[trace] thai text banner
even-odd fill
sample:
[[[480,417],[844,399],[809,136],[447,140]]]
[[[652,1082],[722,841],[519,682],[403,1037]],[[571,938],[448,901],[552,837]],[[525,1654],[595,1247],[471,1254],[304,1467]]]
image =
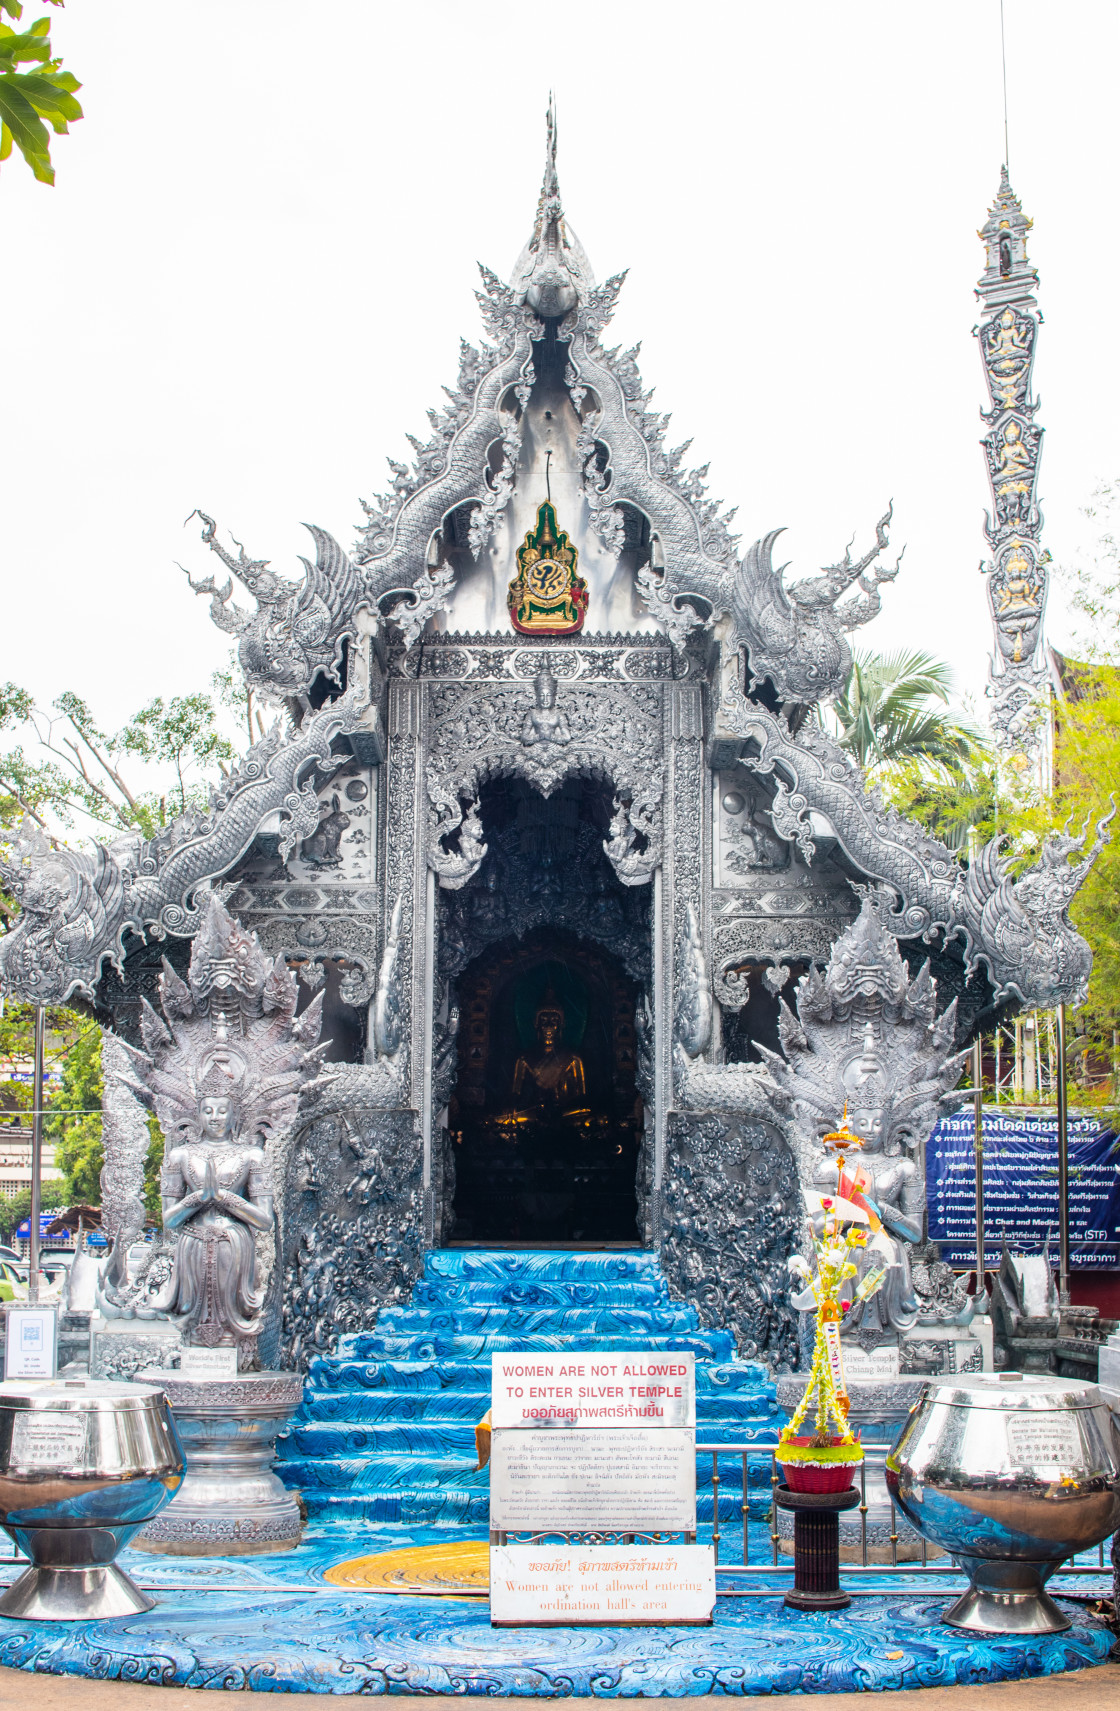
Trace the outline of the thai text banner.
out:
[[[983,1112],[983,1149],[986,1263],[998,1264],[1004,1234],[1012,1251],[1034,1250],[1050,1239],[1053,1261],[1057,1265],[1059,1236],[1057,1117],[1049,1112],[1012,1114],[993,1108]],[[1071,1267],[1079,1270],[1120,1266],[1120,1144],[1112,1130],[1102,1130],[1097,1118],[1069,1116],[1069,1202]],[[975,1260],[975,1176],[973,1115],[963,1112],[939,1122],[926,1146],[926,1174],[930,1238],[941,1244],[942,1257],[953,1265],[968,1266]]]
[[[492,1428],[573,1426],[603,1428],[636,1427],[695,1428],[695,1357],[691,1352],[629,1351],[616,1354],[506,1351],[492,1355]]]

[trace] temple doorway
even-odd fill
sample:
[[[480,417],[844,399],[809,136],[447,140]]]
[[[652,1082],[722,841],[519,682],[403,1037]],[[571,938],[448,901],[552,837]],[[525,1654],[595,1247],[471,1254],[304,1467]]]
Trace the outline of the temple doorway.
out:
[[[638,1242],[636,1180],[643,1108],[635,1086],[635,985],[609,951],[564,929],[543,927],[492,946],[465,969],[458,983],[460,1011],[458,1075],[448,1108],[449,1147],[454,1174],[454,1242],[529,1245],[610,1244]]]

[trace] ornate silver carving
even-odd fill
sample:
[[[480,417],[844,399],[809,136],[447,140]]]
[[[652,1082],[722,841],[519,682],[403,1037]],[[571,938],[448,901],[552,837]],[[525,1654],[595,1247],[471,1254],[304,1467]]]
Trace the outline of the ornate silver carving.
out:
[[[101,1043],[103,1168],[100,1175],[102,1227],[111,1244],[103,1282],[99,1282],[99,1296],[106,1285],[114,1295],[128,1286],[128,1251],[141,1235],[145,1226],[144,1183],[145,1161],[152,1141],[145,1114],[135,1088],[135,1076],[127,1049],[113,1033],[104,1030]]]
[[[992,495],[992,510],[985,519],[985,534],[995,556],[980,569],[985,573],[995,646],[989,669],[990,719],[997,741],[1006,748],[1035,752],[1043,739],[1040,706],[1048,675],[1043,655],[1043,623],[1048,591],[1050,554],[1039,547],[1043,518],[1037,502],[1037,480],[1043,430],[1034,421],[1038,406],[1032,397],[1031,380],[1039,320],[1035,295],[1039,278],[1027,255],[1026,235],[1031,225],[1013,191],[1004,165],[997,195],[979,235],[985,247],[986,268],[976,288],[988,318],[976,329],[991,405],[983,419],[989,431],[982,442]]]
[[[148,842],[130,836],[93,850],[51,849],[37,826],[27,818],[19,829],[10,859],[0,862],[0,878],[20,902],[22,915],[0,945],[0,978],[7,993],[31,1001],[60,1003],[76,992],[91,998],[105,960],[120,970],[125,932],[192,936],[202,920],[196,894],[232,868],[270,815],[281,817],[281,859],[318,825],[318,800],[310,777],[331,773],[340,762],[330,751],[334,738],[360,720],[365,702],[358,683],[346,694],[305,719],[298,731],[279,720],[213,794],[209,811],[181,816]]]
[[[401,981],[398,966],[400,954],[401,924],[404,908],[404,897],[399,895],[394,905],[379,972],[373,1019],[375,1049],[380,1058],[394,1058],[400,1048],[404,1022],[401,1000]]]
[[[594,291],[595,280],[583,247],[566,221],[561,204],[556,165],[557,131],[555,105],[550,101],[547,117],[547,139],[544,178],[533,232],[515,265],[511,279],[511,290],[541,317],[563,316]]]
[[[220,630],[238,636],[238,657],[246,683],[269,698],[305,697],[320,672],[340,687],[345,642],[355,636],[360,590],[358,573],[343,548],[325,530],[306,524],[316,546],[315,566],[301,558],[305,571],[303,584],[287,582],[268,569],[268,561],[250,559],[239,542],[236,560],[217,540],[215,520],[198,511],[205,526],[201,538],[255,598],[257,611],[250,614],[228,604],[232,593],[232,579],[219,588],[212,577],[195,583],[186,572],[193,592],[211,595],[211,617]]]
[[[302,1367],[316,1354],[333,1350],[340,1334],[371,1327],[382,1305],[406,1302],[421,1268],[422,1232],[421,1153],[410,1111],[378,1112],[352,1108],[346,1114],[315,1123],[307,1136],[320,1178],[344,1182],[318,1216],[289,1216],[288,1227],[292,1234],[284,1285],[283,1328],[285,1359]]]
[[[884,804],[877,791],[867,789],[861,772],[823,730],[807,720],[794,739],[784,721],[744,698],[724,698],[723,714],[758,750],[757,756],[745,753],[746,764],[763,775],[779,774],[780,794],[773,821],[784,837],[798,835],[809,860],[815,843],[809,813],[822,814],[848,858],[869,878],[886,883],[898,896],[897,906],[885,919],[897,937],[962,938],[967,972],[984,963],[998,1000],[1012,995],[1029,1007],[1049,1008],[1063,1000],[1075,1004],[1085,1001],[1092,951],[1068,920],[1068,907],[1104,843],[1113,812],[1098,822],[1095,839],[1084,859],[1072,864],[1068,858],[1084,848],[1089,833],[1048,835],[1036,864],[1013,878],[998,838],[982,848],[966,869],[943,844]]]
[[[740,1115],[674,1113],[670,1116],[663,1207],[662,1263],[673,1295],[696,1305],[703,1324],[731,1328],[744,1358],[762,1357],[781,1371],[797,1364],[797,1319],[789,1303],[786,1264],[801,1216],[796,1175],[788,1149],[769,1125],[748,1122]]]
[[[444,605],[457,576],[442,536],[447,517],[467,504],[472,510],[470,550],[481,552],[494,522],[507,503],[520,440],[521,410],[533,377],[530,340],[544,330],[535,313],[485,267],[479,300],[489,333],[496,343],[480,352],[463,343],[457,387],[449,392],[449,408],[429,414],[434,434],[426,444],[412,440],[417,456],[413,469],[390,459],[393,492],[363,506],[369,519],[356,551],[367,602],[394,618],[409,645]],[[487,481],[491,447],[498,449],[498,475]]]
[[[688,1057],[695,1058],[707,1049],[711,1036],[713,1011],[710,979],[701,926],[695,906],[690,901],[686,906],[686,930],[683,959],[679,986],[676,1030],[677,1038]]]
[[[546,665],[529,684],[434,683],[426,686],[428,713],[427,791],[430,804],[429,859],[444,886],[460,887],[477,872],[485,853],[475,807],[484,780],[507,775],[523,778],[547,798],[567,777],[580,776],[609,780],[626,808],[626,827],[616,823],[606,849],[625,884],[645,883],[660,859],[662,794],[662,693],[659,684],[565,684],[562,698],[546,685],[543,706],[541,684],[556,683]],[[457,829],[461,835],[459,853],[440,848]],[[473,805],[464,815],[463,802]]]
[[[769,677],[781,701],[808,703],[830,699],[841,690],[852,661],[845,634],[867,622],[881,610],[880,585],[897,577],[902,555],[890,570],[874,562],[889,543],[891,506],[876,526],[876,545],[855,562],[846,548],[842,561],[823,568],[819,576],[785,584],[782,571],[772,566],[772,547],[781,530],[774,531],[753,545],[735,571],[729,598],[738,645],[747,647],[752,677],[759,679]],[[860,592],[841,602],[854,583]]]
[[[252,1368],[274,1254],[273,1182],[284,1180],[287,1147],[302,1088],[317,1073],[322,994],[296,1019],[296,982],[282,962],[269,963],[255,937],[245,933],[213,895],[193,946],[188,982],[182,981],[165,961],[159,989],[166,1025],[145,1000],[141,1022],[145,1051],[124,1047],[132,1070],[127,1083],[155,1109],[168,1142],[161,1179],[166,1230],[177,1230],[171,1279],[154,1306],[178,1319],[190,1342],[208,1346],[235,1344],[241,1367]],[[124,1281],[103,1291],[120,1314],[130,1316],[133,1292]]]

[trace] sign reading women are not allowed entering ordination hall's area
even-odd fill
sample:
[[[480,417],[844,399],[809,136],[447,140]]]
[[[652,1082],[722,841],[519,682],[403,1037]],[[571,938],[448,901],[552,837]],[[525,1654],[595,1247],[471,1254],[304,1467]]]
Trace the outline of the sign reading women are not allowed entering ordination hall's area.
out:
[[[493,1625],[629,1625],[710,1623],[715,1600],[714,1549],[696,1544],[695,1372],[692,1353],[505,1352],[492,1357],[492,1396],[490,1600]]]

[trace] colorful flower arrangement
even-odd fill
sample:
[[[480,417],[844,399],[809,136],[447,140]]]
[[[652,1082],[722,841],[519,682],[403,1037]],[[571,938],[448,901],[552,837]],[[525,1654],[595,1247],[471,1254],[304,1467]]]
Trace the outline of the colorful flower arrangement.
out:
[[[854,1302],[867,1299],[879,1289],[887,1273],[883,1265],[867,1270],[853,1292],[849,1281],[859,1275],[852,1256],[867,1245],[868,1233],[882,1228],[878,1210],[865,1191],[873,1185],[866,1171],[846,1164],[846,1154],[863,1148],[864,1142],[848,1129],[846,1106],[840,1129],[823,1137],[825,1152],[837,1155],[837,1193],[824,1196],[805,1192],[814,1266],[797,1254],[788,1261],[790,1272],[805,1285],[792,1304],[802,1310],[815,1309],[816,1323],[813,1358],[807,1387],[788,1425],[781,1432],[775,1458],[791,1490],[817,1492],[846,1491],[863,1456],[862,1445],[848,1426],[848,1399],[839,1326]],[[815,1396],[814,1431],[802,1432]]]

